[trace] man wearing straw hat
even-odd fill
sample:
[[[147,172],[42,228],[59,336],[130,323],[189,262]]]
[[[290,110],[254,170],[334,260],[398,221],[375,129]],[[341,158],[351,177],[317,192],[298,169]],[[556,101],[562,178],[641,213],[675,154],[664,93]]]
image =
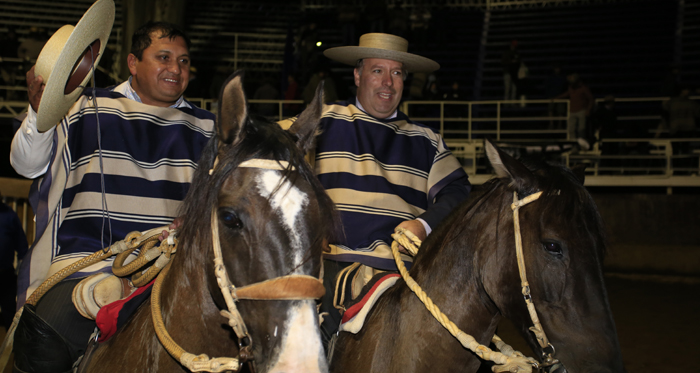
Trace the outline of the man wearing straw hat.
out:
[[[321,310],[329,313],[322,326],[324,337],[329,338],[337,329],[340,319],[338,311],[332,306],[335,287],[334,277],[341,269],[360,262],[352,286],[353,297],[365,281],[380,270],[397,270],[390,248],[391,235],[397,227],[406,228],[422,240],[445,218],[450,211],[468,196],[471,187],[466,174],[459,163],[447,148],[441,136],[428,127],[412,121],[397,109],[401,100],[405,80],[408,72],[432,72],[440,67],[435,61],[407,52],[408,42],[401,37],[380,33],[369,33],[361,36],[359,45],[327,49],[323,54],[331,59],[354,67],[354,81],[357,88],[356,97],[349,101],[328,104],[324,109],[315,157],[315,167],[318,177],[340,212],[345,234],[344,242],[333,243],[329,252],[324,254],[324,266],[326,293]],[[410,265],[411,257],[403,256],[404,261]],[[281,122],[283,128],[290,123]]]
[[[134,33],[128,63],[131,75],[128,81],[110,89],[74,89],[79,92],[69,103],[63,88],[81,68],[73,69],[74,62],[84,50],[102,50],[107,41],[102,24],[112,22],[114,9],[113,0],[98,0],[65,39],[47,43],[47,54],[59,49],[61,55],[74,44],[78,54],[57,59],[49,73],[39,71],[43,56],[26,76],[31,106],[27,118],[13,140],[10,162],[19,173],[30,178],[41,177],[37,212],[37,238],[20,270],[18,299],[20,304],[48,277],[71,264],[125,237],[129,232],[145,230],[169,224],[176,216],[178,207],[185,196],[201,152],[213,133],[214,115],[196,107],[183,98],[189,75],[189,38],[174,25],[163,23],[147,23]],[[81,278],[94,273],[110,273],[111,263],[103,262],[87,268],[58,283],[41,298],[35,307],[25,307],[15,334],[15,368],[25,372],[69,372],[74,361],[81,355],[96,323],[82,316],[71,303],[71,294]],[[128,285],[110,280],[118,292],[117,298],[131,293]],[[83,27],[87,22],[103,34],[92,44],[96,34],[92,27]],[[84,86],[88,79],[80,77],[78,86]],[[88,70],[98,63],[94,59],[88,62]],[[57,78],[59,89],[52,88]],[[36,332],[36,324],[44,331]]]

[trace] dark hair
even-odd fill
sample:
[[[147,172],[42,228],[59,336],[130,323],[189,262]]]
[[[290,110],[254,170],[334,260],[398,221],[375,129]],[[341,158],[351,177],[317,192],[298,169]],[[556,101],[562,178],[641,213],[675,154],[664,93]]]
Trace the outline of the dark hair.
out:
[[[167,22],[157,22],[149,21],[134,32],[132,39],[131,49],[130,53],[136,56],[138,60],[141,60],[143,55],[143,51],[150,46],[152,33],[160,33],[153,36],[155,37],[162,38],[168,37],[171,41],[177,37],[181,37],[185,40],[188,50],[190,49],[191,41],[185,33],[175,25]]]

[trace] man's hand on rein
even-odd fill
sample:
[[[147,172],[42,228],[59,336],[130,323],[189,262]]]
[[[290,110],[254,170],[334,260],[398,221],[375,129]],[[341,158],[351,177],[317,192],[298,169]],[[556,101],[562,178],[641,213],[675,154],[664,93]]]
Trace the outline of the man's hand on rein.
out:
[[[182,220],[183,221],[182,217],[178,217],[170,224],[168,228],[172,230],[178,229],[182,224]],[[169,234],[169,231],[165,230],[164,229],[159,237],[159,240],[162,241],[168,238]]]
[[[422,241],[424,241],[427,236],[427,234],[423,225],[419,220],[408,220],[400,223],[396,228],[403,228],[413,233],[416,237]],[[402,245],[399,245],[399,251],[404,254],[411,255]]]

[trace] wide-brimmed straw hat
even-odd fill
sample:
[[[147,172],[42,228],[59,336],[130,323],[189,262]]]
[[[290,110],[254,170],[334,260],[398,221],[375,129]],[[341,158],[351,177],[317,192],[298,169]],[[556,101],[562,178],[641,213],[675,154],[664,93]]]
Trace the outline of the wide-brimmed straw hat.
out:
[[[431,59],[407,52],[408,46],[408,41],[401,37],[395,35],[380,33],[369,33],[361,36],[359,42],[359,46],[348,46],[331,48],[324,51],[324,55],[329,58],[342,63],[354,66],[359,59],[374,58],[387,59],[402,62],[405,69],[411,72],[431,72],[440,68],[439,64]]]
[[[35,70],[35,75],[42,76],[45,85],[37,115],[37,127],[39,131],[46,131],[57,124],[75,102],[82,92],[82,88],[89,80],[92,67],[97,66],[105,48],[113,25],[115,14],[115,5],[113,0],[97,0],[87,11],[75,26],[65,25],[55,32],[42,49],[37,59]]]

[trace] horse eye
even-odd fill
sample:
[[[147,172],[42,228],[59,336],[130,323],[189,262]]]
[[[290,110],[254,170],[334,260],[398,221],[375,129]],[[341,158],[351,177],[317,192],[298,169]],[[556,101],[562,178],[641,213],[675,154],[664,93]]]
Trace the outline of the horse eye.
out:
[[[562,255],[563,253],[561,246],[557,243],[553,242],[544,242],[543,245],[544,249],[551,254],[558,255]]]
[[[229,228],[234,229],[240,229],[243,227],[243,223],[239,218],[236,213],[230,210],[220,210],[219,215],[219,219],[223,224]]]

